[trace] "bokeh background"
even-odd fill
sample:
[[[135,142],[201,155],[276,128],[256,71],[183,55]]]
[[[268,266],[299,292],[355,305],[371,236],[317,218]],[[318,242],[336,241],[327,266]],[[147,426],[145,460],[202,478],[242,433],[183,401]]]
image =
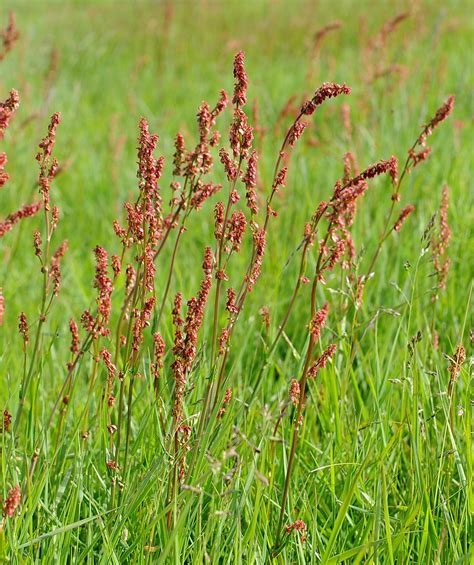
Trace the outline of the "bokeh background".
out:
[[[21,41],[3,63],[0,86],[4,94],[12,87],[19,89],[22,104],[4,148],[9,154],[11,182],[1,195],[0,210],[4,214],[33,197],[36,172],[34,157],[37,143],[44,134],[50,113],[60,110],[63,120],[58,133],[57,156],[67,167],[53,190],[64,215],[59,232],[71,242],[63,296],[65,308],[74,308],[67,295],[80,295],[88,302],[93,271],[92,247],[112,240],[111,220],[120,215],[123,201],[135,192],[135,152],[138,120],[143,114],[160,137],[160,151],[171,159],[173,136],[181,130],[190,143],[196,138],[195,113],[201,100],[216,101],[220,87],[232,91],[232,58],[239,48],[245,50],[250,83],[249,102],[257,101],[261,125],[267,132],[260,172],[262,189],[270,180],[275,152],[294,112],[283,118],[279,115],[292,95],[294,108],[323,81],[347,82],[354,90],[349,100],[354,137],[349,143],[342,128],[341,103],[327,104],[316,117],[307,143],[298,148],[290,172],[288,187],[278,203],[280,214],[277,246],[270,241],[269,261],[281,266],[298,242],[303,224],[320,199],[327,197],[336,179],[341,175],[343,152],[352,148],[361,166],[396,153],[401,159],[423,123],[451,92],[457,96],[455,116],[434,139],[434,157],[421,175],[412,174],[408,189],[420,203],[416,222],[421,229],[436,208],[442,183],[452,184],[454,247],[461,261],[461,241],[472,222],[472,188],[469,174],[472,104],[472,66],[469,55],[472,44],[472,12],[467,1],[364,2],[342,1],[256,1],[66,2],[16,0],[3,3],[4,20],[9,9],[15,10]],[[3,284],[9,300],[29,293],[31,280],[23,275],[28,266],[33,219],[8,236],[10,245],[2,247],[2,279],[8,274],[9,284]],[[365,205],[355,228],[358,242],[379,225],[378,204],[388,199],[380,190]],[[386,21],[405,11],[411,14],[388,38],[385,49],[369,53],[368,47]],[[191,257],[211,235],[209,206],[194,220],[202,224],[185,243]],[[326,24],[337,21],[343,25],[325,37],[318,50],[314,35]],[[171,167],[167,168],[162,187],[166,187]],[[75,300],[77,309],[85,307]]]

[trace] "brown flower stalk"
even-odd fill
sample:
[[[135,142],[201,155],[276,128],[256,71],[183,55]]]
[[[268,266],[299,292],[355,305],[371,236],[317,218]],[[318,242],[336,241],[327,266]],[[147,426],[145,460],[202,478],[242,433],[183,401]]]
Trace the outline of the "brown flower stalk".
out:
[[[13,12],[9,12],[9,20],[8,24],[5,29],[1,30],[0,35],[2,43],[2,49],[0,49],[0,60],[1,62],[12,49],[14,45],[19,39],[20,35],[15,23],[15,16]]]

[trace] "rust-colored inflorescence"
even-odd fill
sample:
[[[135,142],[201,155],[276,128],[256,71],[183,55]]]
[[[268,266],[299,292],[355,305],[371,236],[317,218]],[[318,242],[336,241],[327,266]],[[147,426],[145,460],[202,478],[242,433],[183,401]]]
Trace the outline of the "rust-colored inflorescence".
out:
[[[448,369],[452,379],[456,379],[460,371],[461,367],[464,363],[466,359],[466,355],[465,350],[463,344],[458,344],[457,348],[451,363]]]
[[[466,354],[465,349],[462,343],[457,346],[457,347],[454,355],[448,368],[448,371],[450,375],[450,378],[448,386],[448,394],[451,395],[454,384],[456,381],[460,372],[461,368],[464,363],[466,359]]]
[[[42,208],[42,202],[25,205],[18,210],[8,215],[5,220],[0,222],[0,238],[13,229],[14,225],[24,219],[34,215]],[[19,106],[19,96],[17,91],[12,89],[9,96],[4,102],[0,102],[0,140],[3,139],[5,131],[9,125],[11,119]],[[7,162],[7,157],[5,153],[0,153],[0,188],[3,187],[10,177],[4,168]]]
[[[136,309],[132,312],[135,318],[135,322],[133,328],[133,335],[132,350],[136,353],[139,351],[141,343],[143,342],[143,332],[145,328],[149,326],[150,322],[151,315],[155,304],[155,297],[152,297],[145,301],[143,309]]]
[[[0,35],[2,42],[2,49],[0,49],[0,61],[2,61],[5,57],[12,49],[14,44],[19,40],[20,34],[16,26],[14,13],[10,11],[8,24],[6,28],[0,31]]]
[[[248,291],[251,292],[261,272],[261,268],[265,251],[266,241],[266,231],[262,228],[254,230],[253,235],[254,246],[255,252],[255,256],[250,273],[247,278]]]
[[[154,345],[153,350],[153,362],[151,366],[151,370],[153,375],[155,379],[159,379],[159,373],[163,366],[163,361],[165,353],[165,342],[163,338],[159,332],[155,332],[153,335],[153,341]]]
[[[248,79],[244,64],[245,58],[243,51],[239,51],[235,57],[234,62],[234,76],[235,80],[233,96],[232,101],[236,106],[244,106],[247,101],[247,97]]]
[[[253,150],[248,161],[247,170],[245,175],[242,179],[246,189],[247,206],[251,211],[255,216],[258,212],[258,208],[256,188],[257,182],[257,164],[258,156],[257,151]]]
[[[3,290],[4,289],[0,288],[0,326],[3,325],[4,318],[5,314],[5,299],[3,294]]]
[[[113,382],[116,375],[117,369],[112,361],[112,357],[109,351],[105,347],[101,352],[101,356],[103,360],[107,370],[108,374],[108,381],[109,387]]]
[[[336,344],[332,344],[328,346],[317,360],[310,368],[308,372],[308,378],[315,378],[317,375],[320,369],[325,368],[328,362],[330,362],[334,356],[336,352],[337,348]]]
[[[450,264],[450,259],[447,255],[447,250],[451,236],[451,230],[448,223],[449,193],[448,186],[443,186],[441,202],[439,212],[439,224],[437,229],[431,239],[431,251],[434,269],[437,282],[436,290],[431,297],[434,302],[438,297],[437,290],[446,289],[447,280]]]
[[[10,92],[9,97],[4,101],[0,103],[0,140],[2,140],[4,136],[4,132],[8,127],[11,119],[18,108],[20,103],[19,93],[14,88]]]
[[[297,379],[293,378],[292,377],[290,384],[289,391],[289,395],[290,399],[294,406],[298,406],[300,397],[300,384]]]
[[[2,424],[1,425],[0,431],[3,433],[7,433],[11,430],[12,416],[11,414],[6,408],[3,412]]]
[[[311,321],[309,330],[313,339],[315,343],[318,341],[322,330],[326,323],[327,318],[329,310],[329,304],[326,302],[320,310],[316,312],[314,317]]]
[[[291,531],[296,531],[300,533],[300,539],[303,544],[306,540],[306,535],[307,527],[304,521],[300,519],[298,519],[293,523],[289,525],[286,525],[285,528],[287,534],[291,533]]]
[[[187,312],[185,320],[181,320],[181,305],[182,297],[180,293],[176,295],[172,314],[175,331],[175,335],[173,351],[175,359],[172,365],[175,381],[175,394],[173,412],[175,423],[178,427],[181,422],[182,407],[187,375],[194,361],[197,350],[198,334],[203,322],[205,308],[212,284],[213,256],[211,248],[206,247],[203,264],[204,278],[197,296],[190,299],[187,304]]]
[[[427,137],[432,134],[433,130],[437,128],[441,123],[447,119],[452,112],[454,108],[455,98],[453,95],[450,95],[443,104],[436,112],[434,117],[426,124],[423,126],[423,130],[418,139],[418,144],[424,147]]]
[[[97,245],[94,251],[96,259],[96,271],[94,283],[94,287],[98,290],[97,302],[99,317],[98,324],[99,330],[102,335],[108,335],[109,331],[108,327],[112,305],[111,302],[111,296],[113,288],[113,284],[112,281],[108,275],[108,255],[105,249]]]
[[[227,388],[225,392],[225,393],[222,405],[217,414],[217,419],[221,419],[225,413],[227,405],[230,403],[232,396],[232,388]]]
[[[393,227],[393,228],[396,232],[400,231],[402,226],[407,219],[409,215],[413,213],[415,210],[415,206],[410,204],[403,208],[398,218]]]
[[[2,222],[0,222],[0,238],[13,229],[14,225],[23,219],[31,217],[35,215],[42,207],[42,202],[38,202],[36,203],[22,206],[19,210],[7,216],[7,218]]]
[[[39,144],[39,150],[35,158],[39,162],[40,168],[38,179],[39,190],[42,195],[45,209],[49,212],[50,204],[50,195],[51,183],[58,171],[59,165],[56,159],[52,157],[52,153],[56,139],[56,131],[61,120],[60,113],[56,112],[51,117],[47,135],[43,138]]]
[[[77,323],[71,318],[69,321],[69,328],[71,335],[71,341],[70,350],[73,355],[77,355],[79,352],[80,347],[79,334]]]
[[[317,107],[323,103],[326,100],[343,94],[346,95],[350,94],[351,90],[345,83],[341,85],[327,82],[322,84],[322,86],[317,89],[311,100],[305,102],[301,109],[301,113],[307,115],[313,114]]]
[[[61,281],[61,277],[60,262],[62,258],[66,252],[68,248],[68,241],[64,240],[60,246],[57,249],[51,258],[50,277],[53,283],[53,295],[57,295],[59,292]]]
[[[21,489],[19,485],[17,485],[10,489],[3,505],[3,515],[8,518],[13,518],[21,502]]]
[[[29,327],[26,315],[24,312],[21,312],[19,316],[19,323],[18,327],[20,335],[23,337],[24,347],[28,346],[29,340]]]
[[[232,245],[232,250],[239,252],[240,246],[243,239],[247,223],[245,215],[242,211],[238,210],[233,212],[232,216],[229,222],[227,238]]]

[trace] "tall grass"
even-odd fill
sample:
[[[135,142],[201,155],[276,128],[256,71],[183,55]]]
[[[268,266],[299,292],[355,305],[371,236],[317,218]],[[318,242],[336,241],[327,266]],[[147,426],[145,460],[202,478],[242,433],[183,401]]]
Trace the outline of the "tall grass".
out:
[[[2,280],[1,318],[10,337],[1,361],[6,391],[2,432],[3,517],[0,529],[0,555],[9,560],[36,559],[48,562],[298,562],[455,562],[469,559],[471,456],[466,330],[471,303],[471,289],[466,293],[463,314],[451,330],[440,313],[448,287],[464,274],[453,249],[448,188],[432,186],[440,201],[420,216],[420,200],[410,179],[427,184],[437,163],[442,129],[454,108],[454,95],[430,108],[420,125],[412,120],[406,148],[395,139],[382,159],[364,166],[356,148],[358,132],[371,129],[371,111],[354,116],[345,100],[359,96],[345,84],[324,82],[312,95],[298,94],[285,105],[271,135],[261,125],[258,111],[266,101],[249,103],[249,78],[243,50],[234,57],[232,97],[216,89],[215,103],[200,103],[195,131],[176,133],[173,150],[152,133],[146,117],[138,120],[136,184],[112,224],[109,239],[94,242],[95,273],[89,287],[73,294],[75,316],[66,316],[60,300],[65,289],[63,271],[79,269],[78,256],[65,239],[60,205],[61,177],[68,171],[56,158],[67,121],[54,112],[37,154],[39,203],[23,206],[0,222],[1,245],[14,256],[15,230],[31,240],[28,278],[33,300],[22,303]],[[318,129],[324,125],[325,110],[339,107],[330,143],[344,168],[311,207],[304,206],[305,223],[291,226],[284,218],[295,205],[291,185],[318,165]],[[389,39],[410,15],[403,13],[387,21],[364,45],[363,54],[370,83],[402,72],[388,58]],[[20,106],[16,90],[1,105],[2,130],[12,131]],[[317,32],[307,78],[314,81],[316,59],[329,32],[339,33],[339,22]],[[6,56],[17,39],[13,18],[4,34]],[[291,237],[291,256],[282,258],[276,245]],[[19,303],[17,337],[8,310]],[[363,211],[374,199],[376,219]],[[303,145],[315,146],[310,157],[299,149]],[[388,267],[399,277],[389,286]],[[105,214],[99,210],[90,222],[101,222]],[[20,151],[13,137],[8,154]]]

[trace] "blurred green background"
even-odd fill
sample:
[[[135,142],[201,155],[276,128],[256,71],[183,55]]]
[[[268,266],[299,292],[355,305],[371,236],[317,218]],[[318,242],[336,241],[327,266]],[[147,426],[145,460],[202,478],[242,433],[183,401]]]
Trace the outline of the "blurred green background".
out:
[[[100,243],[111,253],[117,251],[111,221],[121,216],[123,202],[137,193],[135,175],[137,123],[142,114],[150,121],[151,130],[160,134],[159,150],[169,161],[161,185],[165,201],[169,192],[173,137],[180,130],[191,147],[196,138],[195,113],[201,100],[216,101],[220,87],[232,92],[232,58],[239,49],[244,49],[250,83],[249,108],[256,100],[261,127],[267,131],[262,143],[259,176],[262,193],[266,193],[280,142],[301,101],[324,81],[347,82],[354,90],[345,101],[350,105],[353,134],[350,141],[342,128],[341,101],[331,101],[318,111],[303,142],[294,150],[288,184],[277,203],[280,216],[270,234],[265,270],[252,299],[259,306],[269,303],[278,319],[279,308],[284,306],[298,266],[294,260],[282,274],[283,267],[299,242],[304,224],[321,199],[327,198],[336,179],[342,175],[342,154],[353,149],[361,167],[394,154],[402,161],[422,125],[451,92],[457,96],[454,117],[431,138],[434,149],[429,161],[411,174],[404,188],[404,203],[415,202],[418,210],[408,229],[393,238],[391,250],[381,256],[381,270],[373,291],[373,304],[389,303],[399,299],[388,281],[397,280],[405,262],[414,258],[419,250],[418,240],[438,205],[442,184],[451,185],[452,277],[467,282],[473,274],[465,249],[472,242],[473,196],[470,169],[472,162],[472,64],[468,55],[472,46],[472,17],[468,2],[431,2],[204,1],[188,2],[5,2],[3,11],[5,24],[8,10],[13,8],[22,38],[2,64],[0,87],[4,97],[12,86],[19,90],[22,104],[1,147],[8,153],[11,179],[0,195],[1,216],[34,198],[37,170],[34,158],[38,141],[44,135],[51,112],[60,111],[63,119],[57,135],[56,155],[66,168],[54,185],[54,197],[63,214],[56,239],[68,238],[71,247],[64,263],[58,327],[66,332],[66,314],[78,315],[92,301],[93,247]],[[6,325],[14,323],[21,308],[34,317],[38,303],[40,272],[32,269],[32,231],[41,221],[40,217],[24,222],[1,241],[0,281],[7,303]],[[189,293],[195,290],[200,269],[189,269],[190,263],[212,239],[212,203],[191,219],[189,235],[183,242],[186,252],[178,263],[173,288]],[[360,208],[353,233],[359,250],[372,245],[380,232],[389,197],[389,186],[380,181]],[[410,14],[389,37],[384,48],[371,53],[369,47],[385,22],[406,11]],[[450,288],[446,319],[459,321],[468,290]],[[341,27],[329,33],[316,50],[315,35],[326,23],[340,21]],[[292,96],[294,110],[282,118],[279,114]],[[158,278],[166,276],[167,268],[158,266]],[[214,178],[223,179],[219,163]],[[296,316],[296,332],[304,331]]]

